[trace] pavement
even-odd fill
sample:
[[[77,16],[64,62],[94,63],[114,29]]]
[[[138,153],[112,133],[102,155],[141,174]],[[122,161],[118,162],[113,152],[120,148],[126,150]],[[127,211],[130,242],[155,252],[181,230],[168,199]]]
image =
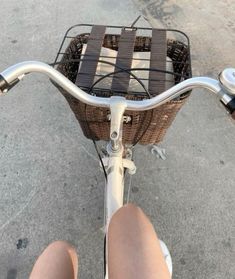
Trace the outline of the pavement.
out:
[[[28,277],[35,259],[50,242],[60,239],[69,241],[77,248],[79,255],[79,278],[103,278],[103,215],[104,181],[92,143],[84,137],[76,120],[64,98],[45,77],[38,75],[29,76],[8,94],[0,98],[0,275],[0,279],[22,279]],[[133,179],[133,185],[130,200],[141,207],[152,221],[160,237],[167,243],[173,257],[173,278],[230,279],[235,277],[235,172],[233,171],[235,163],[235,126],[215,96],[204,91],[196,90],[177,117],[160,146],[166,149],[167,160],[163,161],[151,155],[149,146],[138,146],[135,151],[135,160],[138,170]],[[129,25],[141,12],[152,26],[178,28],[187,33],[191,39],[193,67],[193,75],[205,75],[216,77],[219,72],[226,67],[235,65],[234,47],[235,43],[235,0],[214,1],[210,0],[198,0],[193,3],[183,0],[152,1],[144,0],[119,0],[54,1],[2,0],[0,14],[1,31],[0,38],[0,69],[24,60],[53,61],[64,32],[70,26],[77,23],[93,23]],[[149,25],[142,18],[138,25]]]

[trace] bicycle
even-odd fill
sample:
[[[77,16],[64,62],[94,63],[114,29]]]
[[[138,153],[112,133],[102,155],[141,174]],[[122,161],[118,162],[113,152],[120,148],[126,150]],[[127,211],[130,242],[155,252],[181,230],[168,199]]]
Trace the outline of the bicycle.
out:
[[[136,110],[143,111],[152,109],[159,106],[172,99],[177,97],[191,89],[198,88],[202,88],[207,89],[217,95],[222,103],[233,117],[235,116],[235,69],[231,68],[225,69],[219,76],[218,80],[205,77],[195,77],[184,81],[151,99],[137,101],[127,100],[123,97],[114,96],[109,98],[103,98],[90,95],[83,91],[52,67],[44,63],[35,61],[27,61],[15,65],[7,69],[0,74],[0,86],[1,94],[5,94],[11,89],[27,74],[34,72],[42,73],[48,76],[54,83],[58,85],[80,101],[93,106],[108,108],[111,112],[110,141],[107,146],[107,156],[103,161],[105,167],[107,171],[107,179],[105,197],[105,215],[106,233],[111,218],[116,211],[123,206],[124,179],[124,171],[127,170],[130,174],[134,174],[136,170],[134,162],[127,156],[122,143],[122,134],[123,118],[125,110]],[[108,270],[108,263],[106,259],[106,270]]]

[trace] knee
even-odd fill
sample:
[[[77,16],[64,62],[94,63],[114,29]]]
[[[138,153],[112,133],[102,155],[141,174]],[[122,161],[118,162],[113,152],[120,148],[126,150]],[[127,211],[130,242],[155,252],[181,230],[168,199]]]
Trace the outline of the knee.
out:
[[[141,212],[142,212],[141,208],[140,208],[135,205],[131,203],[129,203],[123,206],[118,210],[117,211],[113,216],[113,218],[117,218],[121,216],[131,216],[129,215],[133,216]]]
[[[73,249],[75,248],[66,241],[56,240],[58,241],[55,241],[49,244],[47,248],[45,249],[61,250]]]
[[[138,207],[133,204],[129,203],[130,204],[125,205],[115,212],[110,221],[109,228],[117,224],[123,225],[124,223],[128,224],[128,223],[131,219],[132,221],[137,220],[140,216],[144,214],[142,210]]]
[[[55,256],[53,255],[57,255],[57,257],[67,257],[71,258],[72,262],[74,262],[74,263],[78,261],[78,258],[76,250],[72,245],[65,241],[54,241],[45,249],[42,255],[45,257],[46,256],[49,258]]]
[[[36,262],[29,279],[48,278],[59,278],[58,274],[62,274],[60,278],[66,278],[65,276],[72,278],[77,278],[78,268],[78,259],[77,254],[75,248],[68,243],[64,241],[55,241],[48,246],[39,257]]]

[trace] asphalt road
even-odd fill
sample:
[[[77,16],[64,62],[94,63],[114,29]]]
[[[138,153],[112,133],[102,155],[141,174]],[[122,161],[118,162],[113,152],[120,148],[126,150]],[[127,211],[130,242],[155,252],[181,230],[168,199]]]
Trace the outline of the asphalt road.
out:
[[[103,222],[103,176],[98,167],[98,162],[92,143],[83,136],[79,126],[63,96],[41,75],[33,75],[28,77],[7,95],[0,98],[0,279],[26,279],[31,270],[33,263],[42,250],[51,242],[58,239],[68,240],[76,247],[80,256],[80,278],[102,278],[103,264],[102,230]],[[167,151],[167,158],[164,162],[151,155],[149,147],[138,146],[135,151],[135,159],[138,170],[133,179],[133,190],[131,194],[131,201],[142,207],[153,223],[160,237],[167,243],[173,258],[173,278],[230,279],[235,277],[235,182],[235,144],[235,126],[215,96],[202,91],[195,91],[179,114],[161,145]],[[106,0],[68,1],[56,0],[46,1],[14,0],[8,1],[2,0],[0,12],[1,31],[0,36],[0,69],[23,60],[53,61],[60,42],[66,29],[76,23],[91,23],[128,25],[142,12],[153,26],[163,26],[182,29],[191,38],[194,75],[208,75],[214,77],[226,66],[235,66],[234,46],[235,42],[235,0],[219,1],[199,0],[192,4],[185,0],[171,1],[123,1]],[[139,24],[149,25],[145,21],[141,20]]]

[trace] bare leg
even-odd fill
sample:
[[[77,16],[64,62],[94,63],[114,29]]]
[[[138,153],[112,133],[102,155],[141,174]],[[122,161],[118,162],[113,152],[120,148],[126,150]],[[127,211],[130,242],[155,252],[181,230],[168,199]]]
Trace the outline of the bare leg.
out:
[[[108,230],[108,269],[109,279],[170,279],[170,275],[161,250],[160,244],[154,229],[148,218],[146,216],[141,209],[131,204],[129,204],[118,210],[111,219]]]
[[[77,279],[78,267],[78,258],[75,249],[71,245],[66,242],[60,241],[56,241],[48,246],[44,251],[39,257],[34,266],[31,274],[29,279]]]

